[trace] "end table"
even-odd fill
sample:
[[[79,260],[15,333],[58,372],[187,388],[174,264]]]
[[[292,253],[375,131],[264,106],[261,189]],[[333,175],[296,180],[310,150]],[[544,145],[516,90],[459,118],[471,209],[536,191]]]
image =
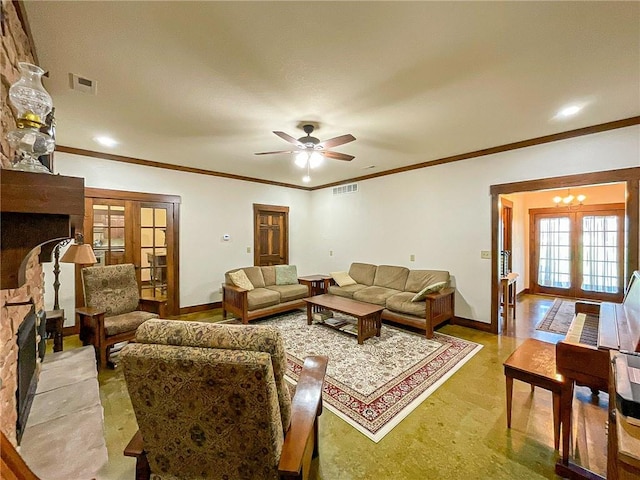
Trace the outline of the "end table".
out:
[[[53,336],[54,344],[53,351],[58,352],[63,350],[63,329],[65,317],[63,309],[58,309],[56,310],[46,311],[46,333]]]
[[[299,283],[308,286],[310,290],[310,296],[322,295],[328,293],[328,288],[330,284],[332,277],[328,275],[317,274],[298,278]]]

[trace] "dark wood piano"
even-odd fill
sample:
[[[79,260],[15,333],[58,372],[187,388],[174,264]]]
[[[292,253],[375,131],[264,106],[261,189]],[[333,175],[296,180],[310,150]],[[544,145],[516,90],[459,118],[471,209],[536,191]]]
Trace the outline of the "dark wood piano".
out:
[[[640,352],[640,272],[634,271],[622,304],[608,303],[576,302],[575,316],[565,338],[556,344],[556,357],[557,369],[565,378],[561,399],[562,457],[556,465],[556,473],[567,478],[599,478],[594,474],[571,462],[569,458],[570,447],[572,408],[575,384],[587,386],[594,390],[608,392],[610,351],[615,350]]]

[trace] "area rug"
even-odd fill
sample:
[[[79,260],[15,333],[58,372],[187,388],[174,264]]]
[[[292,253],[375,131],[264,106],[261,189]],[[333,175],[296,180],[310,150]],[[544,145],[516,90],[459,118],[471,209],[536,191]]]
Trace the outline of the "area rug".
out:
[[[535,329],[537,330],[551,332],[551,333],[566,334],[569,328],[575,313],[575,301],[565,300],[557,298],[547,312],[542,320]]]
[[[381,336],[368,339],[360,346],[355,336],[315,323],[309,327],[306,322],[306,313],[297,312],[265,320],[258,323],[276,325],[283,334],[288,358],[287,374],[294,383],[298,380],[305,356],[311,355],[327,355],[329,360],[323,393],[324,406],[375,442],[379,441],[481,349],[481,345],[437,332],[432,339],[383,324]]]

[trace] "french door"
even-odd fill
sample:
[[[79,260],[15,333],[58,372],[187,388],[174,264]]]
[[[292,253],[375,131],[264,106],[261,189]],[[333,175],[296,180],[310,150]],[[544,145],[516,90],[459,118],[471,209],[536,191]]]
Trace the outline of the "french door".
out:
[[[131,263],[135,266],[141,297],[167,300],[167,315],[177,314],[179,309],[179,287],[178,226],[180,197],[175,196],[86,188],[85,193],[85,208],[84,231],[85,242],[92,245],[99,265],[112,265],[126,263]],[[76,283],[77,289],[76,294],[78,305],[83,304],[81,284],[78,276]]]
[[[597,300],[618,302],[622,300],[624,284],[624,204],[582,206],[577,210],[558,208],[530,210],[531,262],[532,293],[538,293]]]

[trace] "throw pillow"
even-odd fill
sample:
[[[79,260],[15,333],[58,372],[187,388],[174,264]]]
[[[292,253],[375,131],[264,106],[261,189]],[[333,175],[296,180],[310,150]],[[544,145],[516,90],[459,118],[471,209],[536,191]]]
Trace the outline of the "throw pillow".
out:
[[[250,291],[254,289],[253,285],[248,278],[244,270],[239,270],[235,272],[229,273],[229,277],[236,286]]]
[[[425,299],[426,295],[437,292],[445,288],[448,282],[446,281],[442,281],[427,286],[425,287],[413,297],[411,301],[414,302],[421,301]]]
[[[352,277],[350,277],[348,273],[343,271],[344,272],[331,272],[330,274],[336,283],[341,287],[349,285],[353,285],[357,283]]]
[[[276,265],[275,268],[276,285],[290,285],[298,283],[297,270],[296,265]]]

